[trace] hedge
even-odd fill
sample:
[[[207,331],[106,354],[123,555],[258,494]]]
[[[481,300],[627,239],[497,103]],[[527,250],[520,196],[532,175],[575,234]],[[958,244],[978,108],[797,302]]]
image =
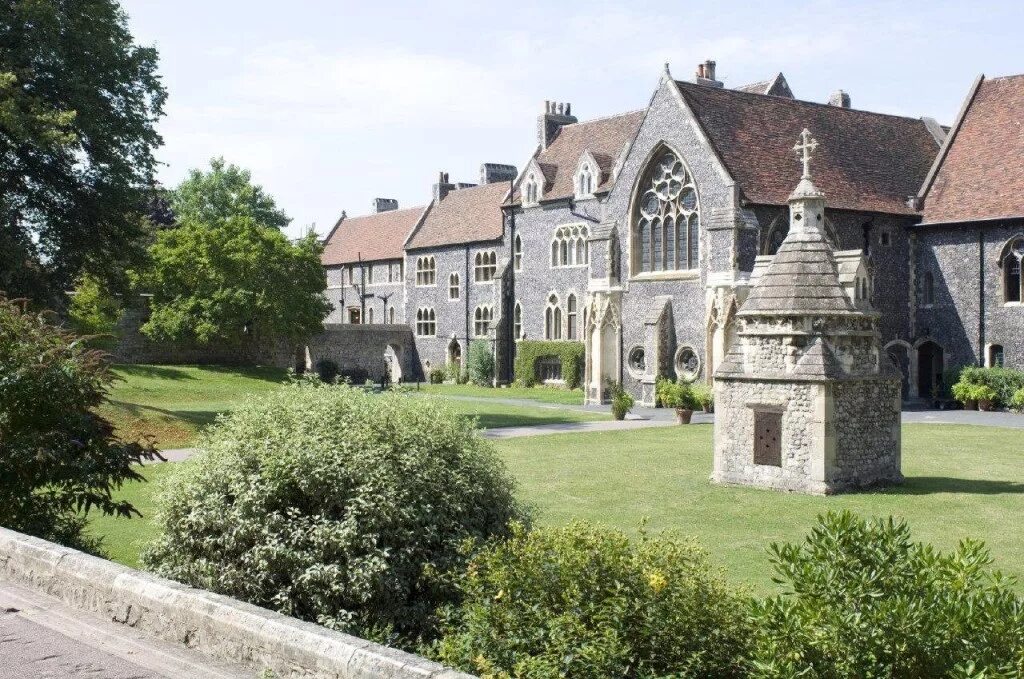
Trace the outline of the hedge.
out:
[[[525,340],[518,343],[515,364],[515,377],[517,382],[524,386],[533,386],[537,383],[536,368],[536,363],[539,359],[554,356],[561,359],[563,378],[567,387],[571,389],[577,388],[581,385],[585,352],[585,348],[583,342],[569,341],[557,341]]]
[[[1020,389],[1024,389],[1024,371],[1007,368],[994,367],[986,368],[967,366],[960,371],[959,377],[960,381],[974,385],[991,387],[996,393],[996,402],[1004,406],[1009,405],[1015,392]]]

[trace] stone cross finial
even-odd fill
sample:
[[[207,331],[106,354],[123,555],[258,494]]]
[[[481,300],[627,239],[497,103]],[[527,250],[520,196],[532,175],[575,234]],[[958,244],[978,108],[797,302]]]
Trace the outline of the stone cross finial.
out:
[[[801,157],[801,161],[803,165],[803,170],[802,179],[810,179],[810,162],[812,154],[819,144],[811,135],[810,131],[805,128],[800,135],[800,140],[793,148]]]

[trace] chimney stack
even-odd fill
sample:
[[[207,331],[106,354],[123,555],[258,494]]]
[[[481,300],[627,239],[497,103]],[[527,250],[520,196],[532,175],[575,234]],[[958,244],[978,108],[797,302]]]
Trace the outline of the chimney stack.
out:
[[[495,163],[482,163],[480,170],[480,184],[484,185],[499,182],[506,182],[514,180],[517,175],[517,170],[515,166]]]
[[[829,105],[847,109],[851,108],[851,99],[849,94],[840,89],[836,91],[830,96]]]
[[[448,193],[456,188],[453,184],[449,183],[449,176],[447,172],[441,171],[438,175],[438,182],[433,185],[433,197],[435,202],[441,202],[448,194]]]
[[[377,214],[398,209],[398,200],[390,198],[375,198],[373,201],[373,212]]]
[[[696,67],[695,80],[696,84],[721,88],[725,85],[715,78],[716,64],[715,60],[707,60]]]
[[[546,149],[554,140],[562,126],[578,122],[577,118],[571,114],[571,103],[554,102],[547,100],[544,105],[544,112],[538,119],[538,142],[542,150]]]

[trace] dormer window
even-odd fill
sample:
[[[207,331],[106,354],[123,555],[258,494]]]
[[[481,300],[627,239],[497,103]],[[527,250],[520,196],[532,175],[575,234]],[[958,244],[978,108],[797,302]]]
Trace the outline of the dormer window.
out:
[[[594,185],[594,177],[593,172],[589,163],[583,163],[580,168],[577,178],[576,185],[576,198],[588,198],[593,195]]]
[[[535,174],[531,172],[527,177],[524,187],[523,195],[524,204],[531,205],[537,204],[539,199],[539,188],[537,179]]]

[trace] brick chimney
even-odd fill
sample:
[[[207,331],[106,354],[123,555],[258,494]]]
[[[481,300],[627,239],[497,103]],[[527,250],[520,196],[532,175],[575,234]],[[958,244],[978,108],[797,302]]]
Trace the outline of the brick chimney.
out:
[[[716,66],[716,62],[712,60],[707,60],[697,66],[694,80],[696,84],[721,88],[725,85],[715,78]]]
[[[543,114],[539,116],[537,130],[538,142],[542,150],[546,149],[554,140],[562,126],[578,122],[577,118],[571,115],[571,103],[545,101]]]
[[[851,99],[849,94],[840,89],[836,91],[830,96],[829,105],[847,109],[851,108]]]
[[[435,202],[441,202],[448,194],[448,193],[457,187],[449,182],[449,176],[447,172],[441,171],[438,176],[438,182],[433,185],[433,197]]]
[[[389,211],[397,210],[399,206],[397,199],[387,198],[373,198],[373,213],[381,213]]]
[[[483,163],[480,168],[480,184],[484,185],[499,182],[506,182],[514,180],[517,175],[517,170],[515,166],[511,165],[491,163]]]

